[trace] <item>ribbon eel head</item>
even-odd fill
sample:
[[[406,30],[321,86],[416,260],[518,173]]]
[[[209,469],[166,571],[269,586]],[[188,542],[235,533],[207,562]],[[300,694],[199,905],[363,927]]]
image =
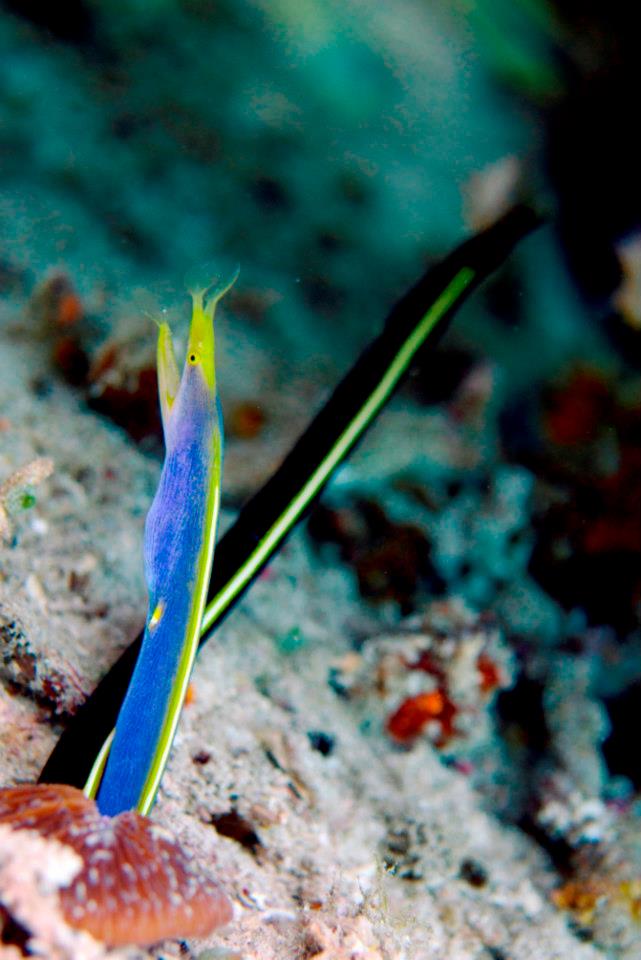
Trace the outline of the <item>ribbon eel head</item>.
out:
[[[237,267],[230,277],[223,280],[217,280],[204,287],[194,287],[191,291],[193,306],[192,318],[186,357],[186,368],[190,367],[200,370],[210,390],[215,391],[215,365],[213,323],[214,314],[218,302],[228,291],[235,282],[239,272]]]
[[[177,418],[172,413],[180,390],[193,395],[201,392],[203,384],[209,396],[216,397],[215,356],[215,347],[213,323],[216,306],[236,281],[239,271],[237,267],[230,276],[203,285],[196,284],[191,287],[191,295],[193,306],[184,371],[181,379],[175,354],[169,325],[165,322],[160,324],[157,345],[157,366],[159,395],[166,448],[171,446],[171,422]]]

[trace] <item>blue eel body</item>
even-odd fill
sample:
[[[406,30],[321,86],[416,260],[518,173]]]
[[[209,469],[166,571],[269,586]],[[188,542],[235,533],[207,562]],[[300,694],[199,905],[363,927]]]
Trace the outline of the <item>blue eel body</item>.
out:
[[[97,794],[98,807],[103,814],[114,815],[133,807],[146,814],[151,807],[171,745],[197,646],[211,568],[217,520],[223,437],[220,407],[216,391],[213,363],[213,327],[199,340],[194,334],[194,324],[213,323],[214,305],[203,309],[202,298],[194,298],[194,317],[183,375],[179,380],[167,327],[159,336],[159,379],[165,434],[166,454],[158,488],[145,523],[144,551],[149,603],[143,642],[132,679],[117,720],[116,729]],[[169,370],[160,349],[162,333],[169,338]]]

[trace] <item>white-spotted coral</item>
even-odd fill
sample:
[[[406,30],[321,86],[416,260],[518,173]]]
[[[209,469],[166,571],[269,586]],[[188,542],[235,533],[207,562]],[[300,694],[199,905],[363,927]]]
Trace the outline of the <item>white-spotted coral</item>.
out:
[[[78,789],[63,785],[28,785],[0,789],[0,821],[15,830],[30,830],[43,837],[52,838],[74,850],[82,859],[83,867],[69,885],[59,890],[62,912],[69,926],[86,931],[111,946],[130,944],[148,945],[170,937],[205,936],[232,918],[231,903],[218,884],[198,867],[183,848],[165,831],[146,818],[134,812],[126,812],[114,818],[101,815],[95,804]]]

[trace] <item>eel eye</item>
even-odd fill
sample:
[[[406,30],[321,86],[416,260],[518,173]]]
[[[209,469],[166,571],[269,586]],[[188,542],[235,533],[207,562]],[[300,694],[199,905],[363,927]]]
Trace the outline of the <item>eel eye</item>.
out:
[[[188,357],[188,361],[190,365],[194,365],[198,362],[198,358],[196,354],[194,353],[190,353]]]

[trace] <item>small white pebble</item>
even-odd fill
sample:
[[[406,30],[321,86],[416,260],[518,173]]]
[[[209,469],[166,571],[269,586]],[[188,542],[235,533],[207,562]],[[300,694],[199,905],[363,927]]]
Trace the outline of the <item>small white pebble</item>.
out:
[[[31,521],[31,530],[38,536],[45,537],[49,532],[49,524],[42,517],[34,516]]]

